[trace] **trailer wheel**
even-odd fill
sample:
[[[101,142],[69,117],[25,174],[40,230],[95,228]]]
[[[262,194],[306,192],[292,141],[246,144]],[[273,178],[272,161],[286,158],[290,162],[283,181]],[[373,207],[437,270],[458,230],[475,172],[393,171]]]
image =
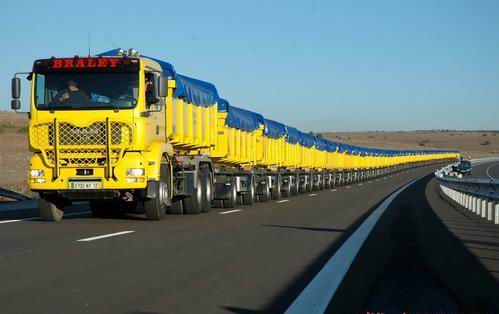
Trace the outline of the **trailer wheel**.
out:
[[[259,197],[260,202],[268,202],[270,198],[270,189],[268,184],[265,184],[265,187],[263,192]]]
[[[42,219],[46,221],[52,221],[59,222],[62,220],[64,213],[63,208],[64,210],[64,206],[62,202],[55,202],[47,200],[41,197],[38,201],[38,206]]]
[[[246,191],[246,193],[242,194],[242,204],[245,205],[252,205],[254,201],[255,195],[255,189],[254,178],[251,174],[250,178],[249,191]]]
[[[213,185],[208,167],[204,167],[203,166],[201,174],[203,195],[202,209],[201,207],[202,212],[209,212],[212,204]]]
[[[278,175],[276,181],[276,187],[272,189],[271,190],[271,199],[274,200],[280,200],[281,196],[281,179],[280,175]]]
[[[195,175],[197,176],[197,180],[198,184],[196,188],[193,189],[193,193],[189,196],[184,199],[184,214],[199,214],[203,207],[203,203],[205,198],[203,188],[203,178],[198,170]]]
[[[230,194],[228,199],[224,200],[223,201],[224,207],[227,208],[234,208],[236,207],[237,199],[237,192],[235,182],[232,182],[231,185],[231,194]]]
[[[312,175],[309,175],[308,178],[309,180],[307,181],[309,181],[307,185],[306,183],[305,192],[308,193],[312,192]]]

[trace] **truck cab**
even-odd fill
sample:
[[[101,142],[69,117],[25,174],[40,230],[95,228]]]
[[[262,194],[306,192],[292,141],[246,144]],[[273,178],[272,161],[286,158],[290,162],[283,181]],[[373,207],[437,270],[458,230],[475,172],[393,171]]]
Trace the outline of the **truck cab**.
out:
[[[171,167],[167,162],[173,151],[171,145],[167,144],[165,114],[169,95],[173,94],[175,82],[169,79],[161,66],[153,60],[129,53],[121,56],[106,56],[39,59],[35,61],[31,72],[25,73],[31,82],[31,94],[29,108],[29,146],[33,154],[29,162],[28,182],[30,189],[40,194],[40,208],[42,217],[52,220],[61,220],[63,208],[75,200],[88,200],[96,213],[111,201],[119,201],[124,206],[136,207],[138,200],[148,201],[150,195],[163,194],[159,211],[171,202],[172,188],[167,179],[163,187],[159,185],[161,175],[171,178]],[[12,109],[20,110],[20,83],[20,72],[12,79]]]

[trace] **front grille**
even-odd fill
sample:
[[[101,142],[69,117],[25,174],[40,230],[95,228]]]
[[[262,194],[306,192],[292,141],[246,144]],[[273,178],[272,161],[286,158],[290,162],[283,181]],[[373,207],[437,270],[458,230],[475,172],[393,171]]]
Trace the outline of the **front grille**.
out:
[[[56,138],[54,128],[57,127],[57,158],[61,167],[82,166],[105,166],[107,162],[107,147],[106,122],[102,121],[94,122],[85,126],[81,126],[68,122],[50,122],[43,122],[32,126],[30,130],[30,140],[33,147],[41,151],[49,165],[55,166],[56,160],[56,147],[55,142]],[[133,142],[133,129],[131,125],[124,122],[112,121],[108,123],[110,127],[109,148],[110,165],[117,164],[126,148],[130,148]]]

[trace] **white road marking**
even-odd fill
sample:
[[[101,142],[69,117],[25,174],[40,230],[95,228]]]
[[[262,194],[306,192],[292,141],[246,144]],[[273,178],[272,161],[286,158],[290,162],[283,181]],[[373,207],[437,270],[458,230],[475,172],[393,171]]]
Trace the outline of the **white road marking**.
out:
[[[9,223],[18,222],[23,220],[2,220],[4,221],[0,221],[0,224]]]
[[[40,220],[43,218],[39,217],[31,217],[29,218],[18,219],[8,220],[0,220],[0,224],[11,223],[25,221],[31,221]],[[68,214],[64,214],[64,217],[68,217],[73,216],[86,214],[91,213],[90,211],[86,211],[84,212],[80,212]]]
[[[495,179],[494,177],[490,175],[489,170],[493,167],[499,165],[498,163],[494,164],[493,164],[486,169],[486,173],[489,178],[491,179]]]
[[[359,182],[358,186],[362,186],[364,184],[360,183]]]
[[[329,303],[345,276],[364,242],[386,209],[399,194],[409,186],[425,176],[424,175],[411,181],[397,190],[384,200],[350,237],[341,246],[334,254],[325,265],[287,309],[285,314],[297,314],[306,313],[315,314],[324,313]]]
[[[236,210],[231,210],[218,213],[220,214],[228,214],[238,212],[243,210],[240,209],[234,209]]]
[[[380,181],[380,179],[376,179],[376,181]]]
[[[368,184],[371,184],[372,182],[373,181],[368,181]]]
[[[285,200],[281,200],[277,201],[277,203],[281,203],[288,202],[290,201],[287,199],[283,199]]]
[[[98,236],[87,238],[77,240],[77,242],[87,242],[101,239],[106,238],[122,235],[136,232],[134,231],[123,231],[119,232],[108,234]]]
[[[336,192],[338,190],[336,189],[332,189],[331,192]]]
[[[307,195],[309,196],[316,196],[318,194],[316,193],[312,193],[312,194]]]
[[[350,189],[352,187],[350,186],[346,186],[346,189]]]

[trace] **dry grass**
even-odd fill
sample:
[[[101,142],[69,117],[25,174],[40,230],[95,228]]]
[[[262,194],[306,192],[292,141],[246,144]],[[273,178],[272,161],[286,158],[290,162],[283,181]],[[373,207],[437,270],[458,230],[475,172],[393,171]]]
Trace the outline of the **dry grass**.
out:
[[[27,183],[27,172],[30,153],[29,151],[27,129],[28,120],[26,115],[9,112],[0,112],[0,187],[5,187],[17,190],[23,192],[28,192]]]
[[[473,158],[495,155],[499,155],[499,131],[489,132],[449,131],[444,132],[436,131],[410,131],[406,132],[327,132],[322,134],[328,139],[358,145],[384,148],[403,149],[423,149],[427,148],[446,149],[456,149]],[[26,180],[29,158],[31,154],[28,149],[28,141],[27,128],[28,120],[26,115],[9,112],[0,112],[0,187],[8,187],[23,192],[28,192]]]

